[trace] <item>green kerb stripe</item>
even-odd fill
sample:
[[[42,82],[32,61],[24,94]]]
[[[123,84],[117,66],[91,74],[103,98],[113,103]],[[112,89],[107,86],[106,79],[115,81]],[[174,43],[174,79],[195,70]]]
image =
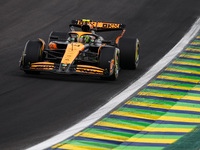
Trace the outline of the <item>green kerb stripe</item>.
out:
[[[128,146],[130,145],[126,146],[121,145],[116,148],[112,150],[161,150],[165,147],[160,147],[146,146],[142,146],[144,147],[140,146]]]
[[[190,46],[187,48],[196,49],[200,49],[200,47],[194,46]]]
[[[181,70],[195,71],[199,71],[200,73],[200,69],[196,68],[185,67],[175,66],[168,66],[168,68],[180,69]]]
[[[153,83],[161,84],[168,85],[178,86],[187,87],[191,87],[191,88],[195,86],[196,85],[190,84],[186,84],[174,82],[161,81],[155,80],[150,83]],[[176,68],[174,69],[178,69],[180,68]]]
[[[177,60],[176,58],[176,61],[183,62],[195,63],[199,63],[200,65],[200,59],[199,61],[195,60],[185,59],[178,58]]]
[[[200,115],[189,114],[183,113],[173,113],[169,112],[165,114],[165,116],[178,117],[182,117],[183,119],[186,118],[193,118],[200,119]]]
[[[127,137],[131,137],[134,135],[130,133],[120,132],[112,131],[99,129],[89,128],[83,131],[84,132],[98,134],[107,135],[116,136]]]
[[[144,127],[149,125],[151,123],[140,122],[125,120],[110,118],[105,118],[101,120],[101,121],[113,123],[119,124],[130,125],[136,126],[140,126]]]
[[[163,112],[153,111],[140,109],[128,108],[122,107],[117,110],[118,111],[126,112],[135,113],[142,114],[151,115],[160,116],[164,114]]]
[[[151,99],[141,98],[137,98],[135,97],[133,98],[129,101],[138,102],[143,102],[152,104],[156,104],[167,105],[172,106],[177,103],[175,102],[167,101],[157,100]]]
[[[67,144],[75,145],[80,146],[86,146],[89,147],[87,146],[91,147],[102,148],[107,148],[112,149],[116,147],[117,145],[112,144],[108,144],[97,142],[83,141],[77,140],[73,140],[68,143]]]
[[[142,134],[137,134],[133,137],[136,138],[146,138],[159,139],[178,139],[183,136],[181,135],[152,135],[148,134],[140,135]]]
[[[169,91],[165,91],[168,89],[164,90],[159,90],[149,89],[145,89],[141,91],[144,92],[149,92],[154,93],[165,94],[176,95],[183,96],[187,94],[185,92],[181,92]]]
[[[165,73],[160,74],[163,76],[176,77],[188,79],[199,80],[200,80],[200,77],[191,76],[181,75],[175,74]]]
[[[180,55],[187,55],[196,56],[200,56],[200,54],[196,53],[184,52]]]

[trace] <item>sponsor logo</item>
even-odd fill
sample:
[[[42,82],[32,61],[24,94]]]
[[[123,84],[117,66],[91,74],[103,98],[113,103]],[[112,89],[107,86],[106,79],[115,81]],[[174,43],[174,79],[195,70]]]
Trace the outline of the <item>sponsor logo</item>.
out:
[[[111,23],[104,23],[103,26],[103,28],[119,28],[119,24]]]

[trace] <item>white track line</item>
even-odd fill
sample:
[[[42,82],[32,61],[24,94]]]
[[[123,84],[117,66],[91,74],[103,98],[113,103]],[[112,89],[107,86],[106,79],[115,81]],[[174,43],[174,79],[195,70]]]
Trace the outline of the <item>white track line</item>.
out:
[[[90,115],[73,126],[69,128],[57,135],[34,146],[27,149],[28,150],[40,150],[48,148],[72,136],[77,133],[86,128],[94,123],[121,103],[125,101],[130,96],[141,88],[154,77],[165,67],[181,52],[184,48],[197,34],[200,29],[200,17],[193,25],[189,31],[165,56],[161,59],[147,72],[139,79],[123,91],[120,94],[113,98],[106,104]]]

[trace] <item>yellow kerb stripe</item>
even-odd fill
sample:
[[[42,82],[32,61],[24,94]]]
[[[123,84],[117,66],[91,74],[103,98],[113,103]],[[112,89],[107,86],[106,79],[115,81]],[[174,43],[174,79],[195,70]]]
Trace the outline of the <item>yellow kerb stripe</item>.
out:
[[[187,55],[183,55],[183,54],[178,57],[190,58],[199,59],[200,59],[200,56]]]
[[[159,84],[155,83],[151,83],[147,86],[156,87],[160,87],[167,88],[178,89],[185,90],[189,90],[193,87],[187,87],[179,86],[171,85]]]
[[[128,139],[127,137],[112,136],[110,135],[103,135],[91,133],[88,133],[84,132],[86,133],[81,132],[75,135],[76,136],[80,137],[93,138],[98,139],[109,140],[118,141],[122,142]]]
[[[126,125],[122,124],[112,123],[100,121],[94,124],[95,125],[101,126],[112,127],[124,129],[135,130],[140,131],[146,127],[138,126]]]
[[[189,51],[200,52],[200,49],[191,48],[187,48],[186,51]]]
[[[140,92],[136,95],[152,96],[158,97],[171,98],[176,99],[180,99],[184,96],[177,95],[163,94],[158,93],[146,92]]]
[[[191,118],[179,117],[163,116],[162,115],[159,119],[159,120],[172,121],[188,122],[196,123],[200,123],[200,117],[199,119],[195,118]]]
[[[195,45],[200,45],[200,42],[193,42],[190,44]]]
[[[200,101],[200,97],[188,96],[184,96],[182,99],[190,100],[199,101]]]
[[[135,138],[133,137],[129,139],[128,138],[127,142],[135,142],[150,143],[172,143],[176,141],[178,139],[158,139],[148,138],[150,139],[146,138]]]
[[[142,114],[136,113],[125,112],[119,111],[115,111],[109,114],[122,116],[129,117],[139,118],[148,119],[155,120],[161,116],[153,115]]]
[[[62,145],[64,144],[57,144],[51,147],[52,148],[58,148]]]
[[[169,109],[173,106],[166,105],[154,104],[150,103],[138,102],[129,101],[125,103],[128,105],[131,105],[144,106],[156,108]]]
[[[98,122],[94,125],[101,126],[112,127],[125,129],[134,130],[141,131],[156,132],[189,132],[193,130],[193,128],[166,128],[160,127],[162,128],[156,127],[145,127],[135,126],[137,128],[134,128],[134,126],[120,124],[112,123],[105,122],[101,121]],[[165,120],[170,121],[170,120],[170,117],[163,117],[163,119],[158,119],[161,120]],[[173,117],[173,119],[171,119],[172,120],[176,120],[174,119],[179,117]],[[177,119],[176,121],[178,121]]]
[[[195,106],[193,107],[177,106],[173,106],[165,105],[155,104],[149,103],[137,102],[129,101],[125,103],[128,105],[132,105],[143,106],[155,108],[167,109],[176,110],[180,110],[191,111],[195,111],[200,112],[200,108],[195,108]]]
[[[191,107],[179,106],[175,106],[171,107],[171,110],[178,110],[191,111],[195,111],[200,112],[200,108]]]
[[[178,72],[187,73],[198,74],[199,76],[200,72],[200,71],[196,71],[188,70],[183,70],[170,68],[167,68],[164,70],[169,71],[173,71]]]
[[[178,61],[174,61],[171,63],[176,64],[187,65],[196,66],[200,66],[200,64],[198,63],[194,63],[186,62]]]
[[[65,149],[70,150],[68,149],[73,150],[108,150],[105,148],[98,148],[92,147],[82,146],[76,145],[64,144],[60,147],[58,148],[63,149]]]
[[[190,90],[199,91],[200,91],[200,88],[195,87]]]
[[[163,79],[172,80],[179,81],[190,82],[194,83],[198,83],[200,81],[198,80],[185,78],[173,77],[160,75],[156,78]]]

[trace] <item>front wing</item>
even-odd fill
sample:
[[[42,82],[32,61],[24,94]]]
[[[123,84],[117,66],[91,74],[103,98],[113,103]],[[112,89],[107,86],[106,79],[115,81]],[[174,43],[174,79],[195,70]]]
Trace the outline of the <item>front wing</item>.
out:
[[[103,69],[98,67],[86,65],[70,65],[70,64],[66,66],[67,65],[61,64],[57,64],[49,62],[37,62],[35,63],[30,63],[32,64],[28,67],[21,67],[22,70],[29,71],[35,71],[50,72],[57,73],[74,74],[85,74],[101,76],[109,76],[107,69]]]

